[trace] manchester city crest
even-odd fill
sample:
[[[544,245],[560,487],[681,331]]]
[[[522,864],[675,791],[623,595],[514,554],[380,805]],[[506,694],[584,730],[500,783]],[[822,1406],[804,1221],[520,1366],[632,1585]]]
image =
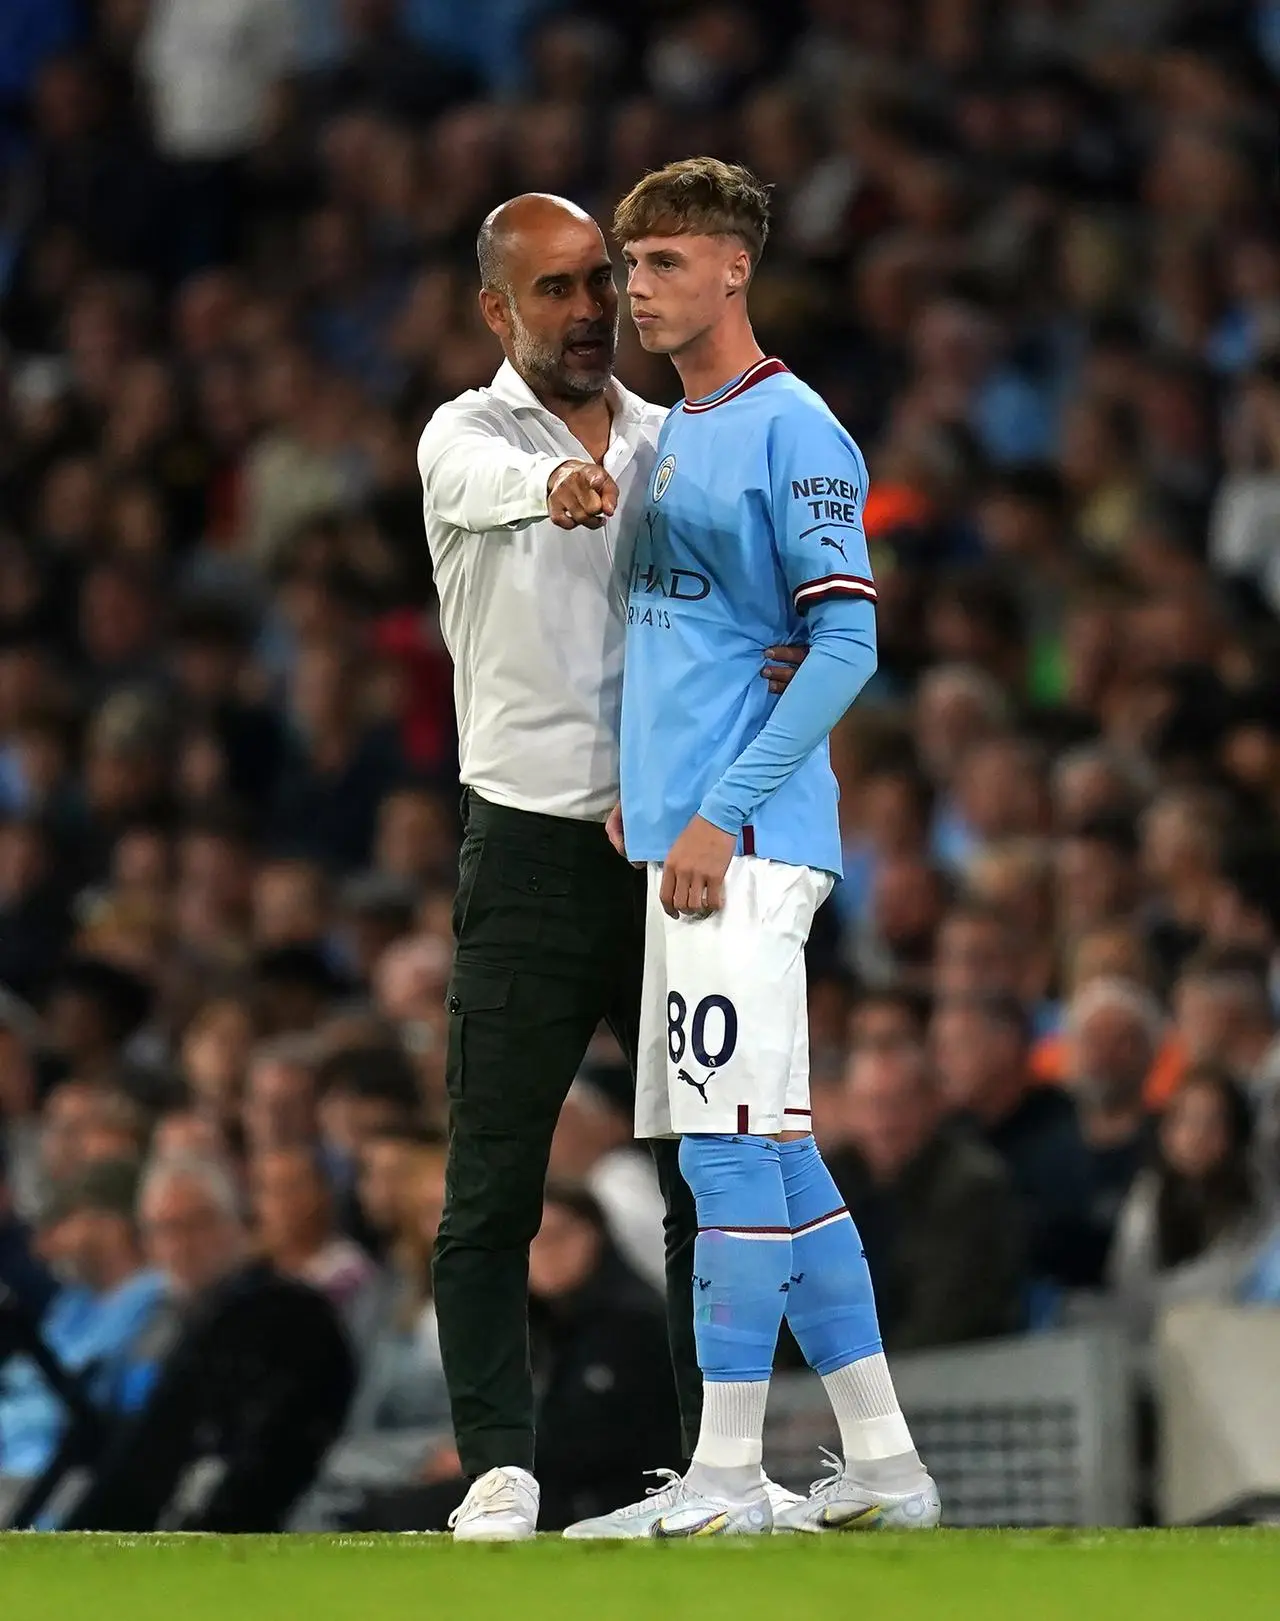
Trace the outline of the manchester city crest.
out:
[[[667,455],[659,465],[656,471],[653,488],[653,501],[659,501],[665,493],[675,469],[676,459],[674,455]]]

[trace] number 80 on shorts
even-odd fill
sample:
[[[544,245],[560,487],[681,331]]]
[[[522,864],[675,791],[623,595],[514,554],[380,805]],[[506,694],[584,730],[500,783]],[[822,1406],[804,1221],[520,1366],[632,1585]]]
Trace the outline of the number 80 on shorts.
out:
[[[720,1068],[729,1061],[737,1047],[739,1020],[734,1004],[724,995],[707,995],[697,1003],[690,1016],[686,1000],[679,992],[670,991],[667,1003],[668,1037],[668,1054],[673,1064],[680,1064],[688,1052],[699,1065],[708,1069]],[[717,1043],[713,1049],[708,1044],[708,1036]]]

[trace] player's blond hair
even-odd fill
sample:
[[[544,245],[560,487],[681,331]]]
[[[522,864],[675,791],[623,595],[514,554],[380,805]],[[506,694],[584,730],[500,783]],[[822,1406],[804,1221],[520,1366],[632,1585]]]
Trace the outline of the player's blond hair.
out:
[[[701,235],[737,237],[748,250],[753,270],[761,255],[770,229],[768,190],[747,168],[711,157],[695,157],[674,162],[645,175],[616,206],[613,223],[614,236],[622,244],[650,236]]]

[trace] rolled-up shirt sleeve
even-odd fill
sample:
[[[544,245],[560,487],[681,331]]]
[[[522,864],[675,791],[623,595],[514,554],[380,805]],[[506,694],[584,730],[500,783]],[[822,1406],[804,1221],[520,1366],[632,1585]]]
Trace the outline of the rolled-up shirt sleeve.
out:
[[[427,511],[454,529],[480,534],[498,529],[518,529],[547,518],[547,485],[550,474],[566,460],[565,456],[525,451],[511,444],[498,420],[479,414],[464,413],[447,406],[437,411],[423,432],[417,452]]]

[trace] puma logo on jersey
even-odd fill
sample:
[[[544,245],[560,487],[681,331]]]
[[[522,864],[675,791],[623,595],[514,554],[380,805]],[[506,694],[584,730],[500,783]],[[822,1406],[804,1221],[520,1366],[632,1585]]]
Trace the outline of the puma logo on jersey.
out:
[[[841,542],[831,537],[824,536],[820,541],[820,547],[829,547],[838,551],[843,559],[847,562],[847,557],[844,544]]]
[[[707,1082],[693,1077],[685,1068],[679,1068],[677,1078],[698,1090],[704,1104],[708,1102],[706,1091]]]

